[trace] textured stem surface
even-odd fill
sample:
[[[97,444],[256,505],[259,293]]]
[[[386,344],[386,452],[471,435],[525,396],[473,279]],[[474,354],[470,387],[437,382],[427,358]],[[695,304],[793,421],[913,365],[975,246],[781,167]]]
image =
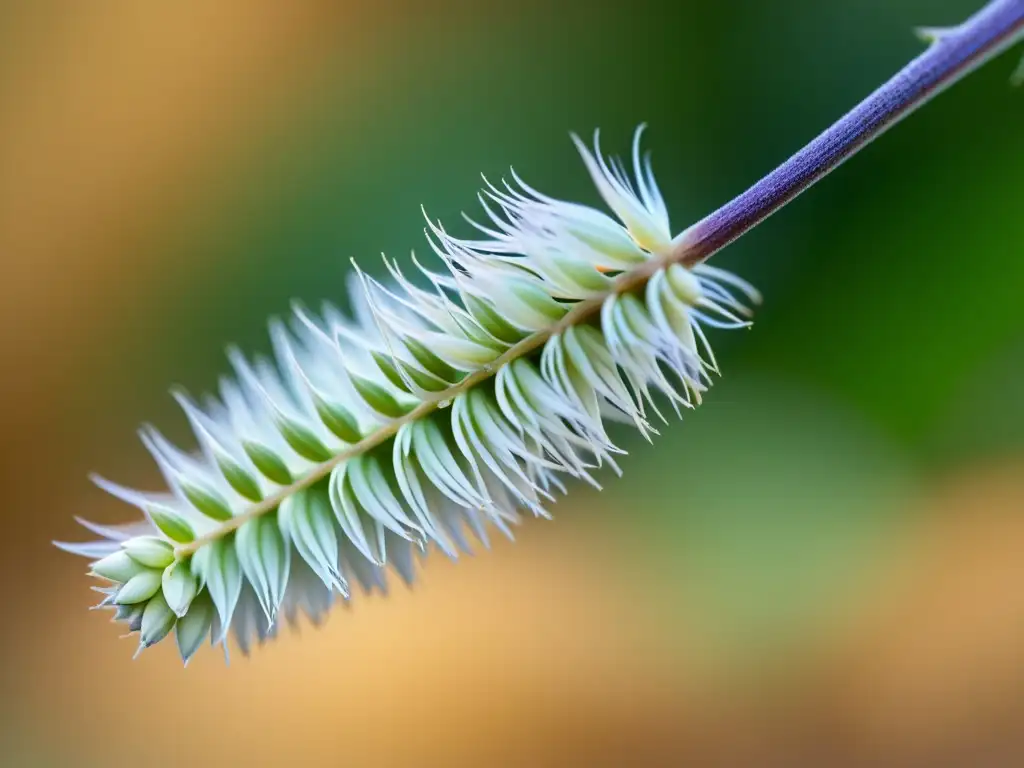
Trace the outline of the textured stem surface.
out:
[[[908,114],[966,75],[1024,38],[1024,0],[994,0],[960,25],[946,29],[922,30],[921,34],[932,41],[929,48],[801,150],[746,191],[691,227],[676,239],[674,256],[677,260],[689,266],[703,261],[738,238],[807,189]]]
[[[881,133],[936,94],[1024,37],[1024,0],[994,0],[958,27],[930,32],[934,39],[928,49],[813,141],[755,185],[677,237],[671,250],[619,276],[607,294],[581,301],[557,323],[518,342],[486,369],[479,370],[445,391],[309,471],[306,475],[193,541],[178,547],[178,556],[187,555],[241,527],[247,521],[276,509],[285,498],[324,479],[336,466],[392,438],[404,424],[426,416],[474,386],[493,376],[500,367],[532,352],[571,325],[587,320],[597,313],[608,296],[642,287],[653,274],[675,262],[691,266],[700,263],[759,223],[831,171]]]

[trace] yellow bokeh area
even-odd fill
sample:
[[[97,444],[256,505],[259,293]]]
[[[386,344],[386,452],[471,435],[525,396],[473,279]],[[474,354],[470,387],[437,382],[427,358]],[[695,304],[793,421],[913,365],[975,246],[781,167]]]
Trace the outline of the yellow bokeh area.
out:
[[[0,542],[0,766],[1020,765],[1024,757],[1024,368],[1021,94],[1005,86],[1016,59],[1004,56],[930,105],[716,259],[763,287],[767,301],[752,331],[713,335],[725,375],[699,410],[662,427],[652,446],[623,430],[623,477],[602,473],[603,491],[576,487],[553,507],[554,521],[532,520],[455,563],[432,551],[415,586],[337,604],[321,628],[305,622],[247,657],[204,648],[184,670],[169,641],[143,653],[97,610],[85,561],[55,550],[50,540],[84,538],[72,516],[117,522],[133,512],[88,484],[89,470],[147,489],[159,480],[132,431],[150,420],[187,445],[184,423],[164,391],[177,382],[198,393],[214,388],[227,342],[265,350],[264,318],[286,311],[290,299],[342,301],[349,256],[375,271],[374,253],[425,253],[419,204],[456,227],[460,210],[472,211],[480,172],[497,180],[510,165],[544,192],[597,204],[565,134],[601,126],[608,151],[626,150],[633,127],[644,120],[676,230],[749,185],[921,49],[908,29],[958,21],[971,2],[834,4],[795,0],[769,4],[633,2],[504,3],[229,0],[162,3],[40,0],[0,8],[0,479],[5,492]]]

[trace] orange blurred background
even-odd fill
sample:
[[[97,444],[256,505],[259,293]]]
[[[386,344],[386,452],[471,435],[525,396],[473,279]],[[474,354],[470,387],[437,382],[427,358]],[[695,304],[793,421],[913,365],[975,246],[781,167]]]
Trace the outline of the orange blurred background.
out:
[[[0,9],[0,430],[0,473],[6,491],[0,564],[9,595],[0,633],[0,753],[4,765],[338,765],[711,765],[1014,765],[1024,761],[1024,439],[1020,416],[1019,269],[1004,271],[1024,243],[1019,203],[1021,94],[1006,91],[1007,59],[976,76],[825,183],[834,189],[797,204],[722,258],[766,287],[768,307],[752,333],[724,345],[725,378],[703,408],[650,447],[632,441],[625,477],[600,494],[578,488],[556,507],[556,523],[528,521],[516,542],[458,563],[429,562],[416,589],[363,600],[226,667],[217,651],[204,652],[183,672],[169,642],[132,662],[133,647],[91,605],[84,562],[54,550],[49,540],[78,537],[71,515],[118,521],[127,511],[85,482],[90,469],[140,487],[157,481],[131,430],[151,418],[179,438],[186,432],[162,391],[172,382],[211,388],[227,341],[259,346],[261,317],[284,310],[290,297],[339,299],[348,256],[421,249],[419,202],[448,217],[472,204],[478,170],[497,175],[512,161],[555,188],[586,189],[564,133],[607,123],[622,148],[633,123],[651,121],[656,165],[679,225],[738,191],[917,51],[908,26],[956,21],[972,4],[916,2],[832,11],[801,0],[778,4],[779,39],[761,37],[767,10],[702,4],[434,4],[259,0],[79,3],[44,0]],[[972,317],[972,349],[945,329],[959,301]],[[963,245],[985,251],[964,276]],[[964,180],[977,184],[979,201],[963,200]],[[832,34],[834,51],[807,36]]]

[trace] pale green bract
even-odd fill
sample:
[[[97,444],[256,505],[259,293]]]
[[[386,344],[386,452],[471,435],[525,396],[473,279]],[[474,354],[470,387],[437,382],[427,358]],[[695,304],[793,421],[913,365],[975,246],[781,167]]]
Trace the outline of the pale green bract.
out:
[[[480,197],[487,223],[474,223],[483,239],[457,239],[429,219],[428,241],[446,269],[430,271],[413,258],[422,284],[409,282],[397,264],[386,259],[387,283],[356,270],[351,285],[351,319],[329,305],[316,314],[297,306],[290,321],[270,323],[275,359],[248,360],[236,350],[229,355],[237,377],[221,379],[219,395],[195,402],[182,392],[174,392],[195,433],[200,452],[184,453],[148,426],[140,434],[169,485],[169,493],[142,493],[96,478],[100,487],[141,510],[144,520],[124,526],[105,526],[79,521],[101,539],[58,547],[91,558],[93,575],[105,580],[102,603],[148,647],[173,632],[186,663],[206,637],[223,644],[230,630],[243,652],[277,633],[282,613],[290,624],[302,613],[318,624],[338,595],[347,600],[353,587],[384,592],[388,565],[411,584],[416,560],[433,546],[455,559],[476,538],[486,547],[490,527],[509,536],[522,511],[545,517],[564,475],[597,485],[592,473],[622,452],[607,435],[605,421],[626,421],[649,438],[666,405],[677,413],[698,403],[717,368],[702,327],[744,328],[758,293],[742,279],[704,264],[688,269],[667,259],[673,245],[668,216],[647,157],[640,154],[641,127],[633,141],[632,178],[621,161],[602,158],[595,133],[594,153],[574,137],[589,174],[618,221],[594,208],[549,198],[519,180],[486,188]],[[642,280],[622,282],[634,269],[647,269]],[[593,309],[576,318],[573,307]]]

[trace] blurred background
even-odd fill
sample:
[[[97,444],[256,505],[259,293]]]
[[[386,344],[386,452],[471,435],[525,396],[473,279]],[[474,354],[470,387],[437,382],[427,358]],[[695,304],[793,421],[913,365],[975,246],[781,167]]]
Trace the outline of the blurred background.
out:
[[[362,601],[226,667],[219,653],[206,650],[183,672],[170,641],[131,662],[133,648],[92,604],[84,561],[55,551],[49,540],[81,537],[71,515],[116,522],[133,513],[86,482],[91,469],[133,486],[156,486],[157,474],[132,432],[150,419],[183,441],[187,430],[165,390],[174,382],[201,393],[225,370],[224,344],[266,349],[265,320],[296,298],[341,300],[349,256],[375,269],[375,254],[424,250],[420,204],[453,226],[474,206],[480,171],[497,178],[511,165],[541,191],[590,203],[598,202],[566,134],[601,127],[608,151],[627,152],[633,127],[642,120],[677,230],[755,181],[921,50],[910,28],[959,22],[980,0],[509,2],[196,0],[167,3],[35,1],[3,3],[0,15],[0,473],[5,490],[0,566],[7,592],[0,624],[0,764],[16,766],[225,765],[1012,765],[1024,763],[1024,214],[1024,92],[1008,88],[1014,53],[974,74],[714,260],[759,284],[767,298],[753,331],[714,336],[725,376],[700,410],[668,428],[653,448],[626,434],[625,476],[597,495],[579,487],[555,508],[556,522],[528,521],[515,544],[453,564],[435,558],[414,590]]]

